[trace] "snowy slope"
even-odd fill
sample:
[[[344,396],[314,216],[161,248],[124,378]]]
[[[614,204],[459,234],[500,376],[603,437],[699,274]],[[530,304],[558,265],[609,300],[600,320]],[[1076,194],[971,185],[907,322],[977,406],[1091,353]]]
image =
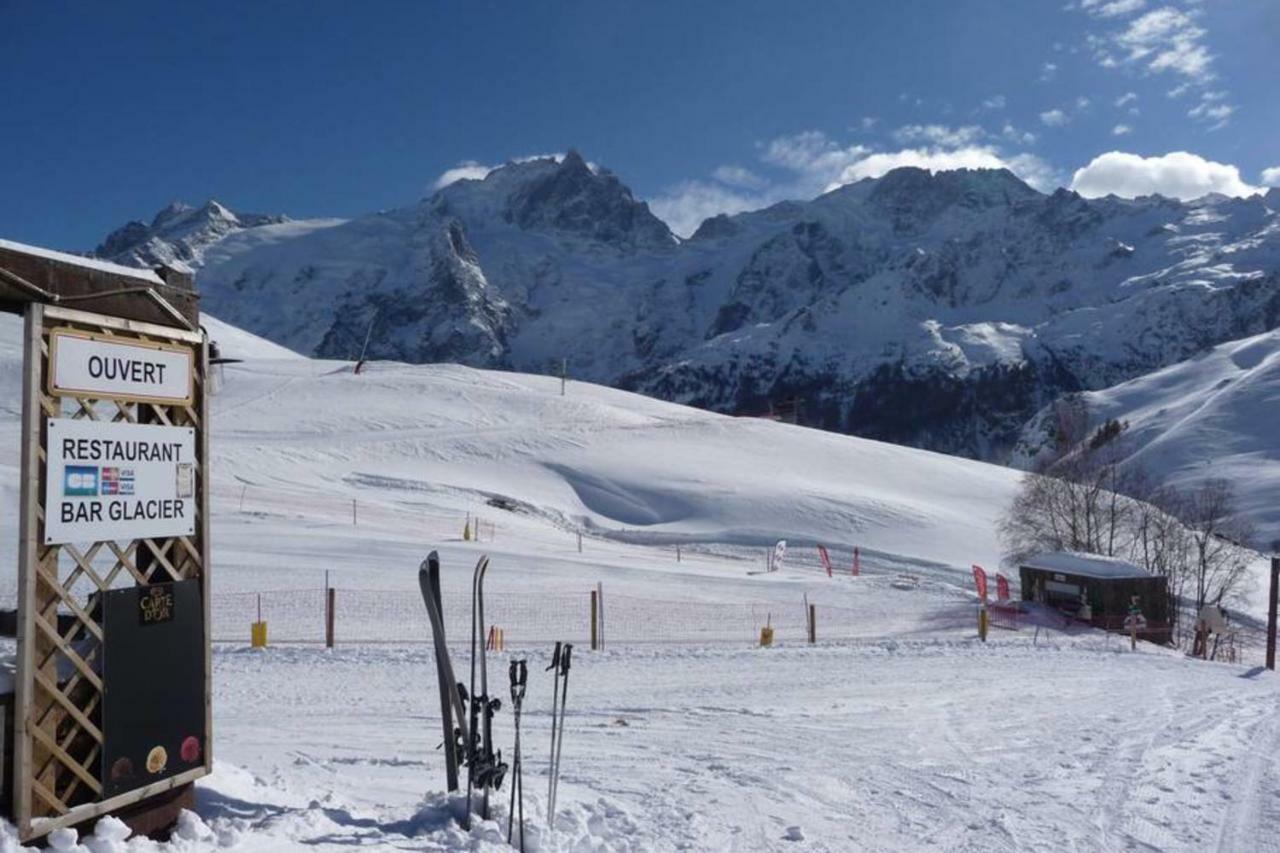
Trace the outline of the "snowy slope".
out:
[[[429,548],[443,553],[446,606],[462,625],[470,567],[482,551],[491,554],[490,615],[506,628],[516,651],[489,658],[495,693],[504,696],[506,662],[528,655],[530,680],[523,725],[530,851],[800,850],[1264,850],[1280,825],[1276,761],[1280,682],[1242,667],[1194,662],[1144,644],[1134,654],[1114,639],[1049,624],[976,642],[967,564],[995,559],[992,522],[1014,490],[1017,472],[970,461],[763,421],[738,420],[574,381],[562,398],[557,379],[449,366],[378,364],[355,376],[349,363],[298,358],[206,317],[206,324],[244,363],[229,366],[213,411],[214,630],[231,639],[213,654],[216,773],[198,784],[196,814],[187,814],[168,850],[510,850],[505,845],[506,787],[495,800],[495,820],[460,829],[461,799],[445,796],[434,661],[425,637],[414,572]],[[619,629],[605,652],[588,652],[580,621],[559,636],[576,642],[555,833],[547,829],[545,777],[550,695],[546,644],[521,632],[538,607],[604,583],[612,621],[640,599],[650,602],[647,643]],[[277,644],[262,653],[244,647],[254,596],[225,623],[226,601],[254,591],[315,592],[331,571],[343,614],[362,600],[380,603],[382,645],[353,645],[341,619],[337,650]],[[715,603],[763,602],[780,628],[780,648],[752,648],[753,623],[732,643],[663,644],[659,629]],[[865,549],[865,575],[830,579],[801,557],[811,541]],[[14,500],[17,413],[12,404],[0,411],[2,498]],[[18,322],[0,316],[0,392],[15,401]],[[784,618],[807,600],[817,604],[823,643],[806,647]],[[798,560],[774,575],[754,575],[761,547],[784,534]],[[93,853],[156,850],[149,842],[125,843],[108,820],[85,845]],[[498,520],[495,538],[463,542],[459,524],[467,512]],[[496,740],[510,758],[511,718],[505,706],[495,719]],[[465,671],[464,633],[452,630],[454,661]],[[289,627],[283,611],[267,614],[273,638]],[[498,494],[514,502],[514,513],[488,504]],[[673,560],[672,541],[686,543],[683,563]],[[919,581],[898,589],[893,580],[906,572]],[[319,625],[319,611],[306,607],[300,617]],[[583,554],[571,534],[587,530]],[[12,543],[11,513],[0,532]]]
[[[805,422],[834,430],[988,459],[1003,460],[1025,419],[1063,391],[1105,387],[1182,359],[1218,342],[1264,331],[1280,316],[1280,190],[1246,199],[1210,196],[1188,204],[1158,197],[1088,200],[1066,190],[1041,195],[1006,171],[901,169],[803,201],[709,221],[688,241],[678,241],[622,183],[574,154],[509,164],[479,180],[462,180],[411,206],[336,223],[297,227],[270,225],[232,230],[203,249],[199,281],[208,311],[305,354],[347,358],[357,354],[371,325],[374,356],[408,362],[447,361],[541,373],[566,358],[574,376],[722,411],[761,411],[790,396],[803,396]]]
[[[1277,414],[1280,410],[1280,332],[1270,332],[1217,346],[1195,357],[1115,386],[1082,395],[1094,425],[1111,418],[1129,421],[1129,427],[1119,445],[1132,464],[1140,465],[1172,484],[1191,486],[1207,478],[1226,478],[1236,489],[1240,510],[1259,525],[1258,544],[1265,547],[1280,538],[1280,444],[1277,440]],[[1035,446],[1039,420],[1027,428],[1026,447]]]
[[[967,460],[759,420],[729,418],[584,383],[571,382],[567,397],[560,397],[558,379],[447,366],[372,365],[357,377],[346,365],[330,362],[289,361],[247,368],[229,367],[226,393],[216,409],[219,462],[225,472],[259,481],[324,488],[340,494],[356,485],[374,485],[386,492],[419,499],[445,493],[480,506],[492,495],[510,498],[565,526],[637,541],[701,541],[765,546],[780,538],[851,546],[966,568],[974,560],[994,562],[999,551],[991,528],[1017,483],[1018,472]],[[297,412],[309,413],[303,423],[290,423]]]

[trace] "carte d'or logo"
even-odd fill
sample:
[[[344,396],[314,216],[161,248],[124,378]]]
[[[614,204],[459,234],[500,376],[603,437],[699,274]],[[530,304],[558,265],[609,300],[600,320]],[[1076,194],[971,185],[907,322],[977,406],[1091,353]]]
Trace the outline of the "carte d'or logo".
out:
[[[138,600],[140,624],[146,626],[171,621],[174,616],[174,598],[172,589],[164,585],[153,585],[140,592]]]

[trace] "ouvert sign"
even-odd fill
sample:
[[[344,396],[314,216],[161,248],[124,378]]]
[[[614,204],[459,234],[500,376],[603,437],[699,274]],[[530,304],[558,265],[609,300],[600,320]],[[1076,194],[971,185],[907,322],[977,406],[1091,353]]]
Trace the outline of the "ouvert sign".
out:
[[[195,531],[195,433],[194,428],[114,422],[99,422],[66,418],[47,419],[47,455],[45,499],[45,545],[193,535]]]
[[[192,351],[190,347],[169,346],[88,333],[73,329],[55,329],[50,332],[50,393],[59,396],[76,396],[170,404],[190,404],[192,399]]]

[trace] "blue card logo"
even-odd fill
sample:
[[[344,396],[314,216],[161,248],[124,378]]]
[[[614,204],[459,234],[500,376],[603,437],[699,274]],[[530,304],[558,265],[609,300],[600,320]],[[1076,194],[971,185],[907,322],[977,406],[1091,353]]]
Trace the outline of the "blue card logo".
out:
[[[82,497],[97,496],[99,491],[99,469],[95,466],[68,465],[64,472],[64,496],[71,497]]]

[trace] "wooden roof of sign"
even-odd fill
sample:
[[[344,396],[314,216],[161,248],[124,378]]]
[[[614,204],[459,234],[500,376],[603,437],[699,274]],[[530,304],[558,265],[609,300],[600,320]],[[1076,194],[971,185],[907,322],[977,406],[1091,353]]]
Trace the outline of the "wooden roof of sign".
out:
[[[33,302],[65,306],[147,323],[195,330],[199,324],[199,306],[192,273],[167,267],[156,270],[139,269],[0,239],[0,311],[21,312],[26,304]]]

